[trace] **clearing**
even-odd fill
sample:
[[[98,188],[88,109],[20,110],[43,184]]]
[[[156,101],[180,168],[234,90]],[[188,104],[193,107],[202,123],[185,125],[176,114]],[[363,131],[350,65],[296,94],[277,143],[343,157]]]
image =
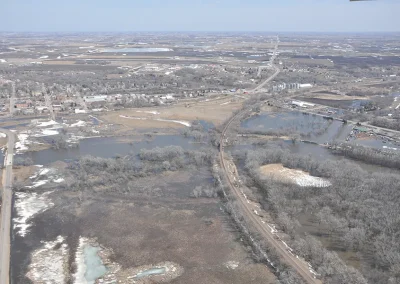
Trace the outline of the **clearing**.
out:
[[[282,182],[287,183],[296,184],[303,187],[309,186],[318,187],[327,187],[332,184],[328,181],[321,178],[312,176],[308,173],[301,170],[295,169],[286,168],[281,164],[271,164],[265,165],[260,167],[260,170],[263,175],[275,178]]]

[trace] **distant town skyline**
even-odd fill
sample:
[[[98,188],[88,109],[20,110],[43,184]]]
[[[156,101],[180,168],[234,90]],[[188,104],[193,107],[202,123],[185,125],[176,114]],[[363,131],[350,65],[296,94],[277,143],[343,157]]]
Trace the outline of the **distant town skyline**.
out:
[[[117,1],[95,0],[83,1],[79,0],[61,1],[39,0],[32,1],[14,0],[1,0],[0,25],[0,31],[23,32],[113,32],[158,31],[258,31],[284,32],[400,32],[400,18],[397,14],[400,10],[400,1],[390,0],[351,2],[347,0],[279,0],[274,1],[254,0],[194,0],[190,1],[182,0],[148,0],[144,1],[136,0],[121,0]]]

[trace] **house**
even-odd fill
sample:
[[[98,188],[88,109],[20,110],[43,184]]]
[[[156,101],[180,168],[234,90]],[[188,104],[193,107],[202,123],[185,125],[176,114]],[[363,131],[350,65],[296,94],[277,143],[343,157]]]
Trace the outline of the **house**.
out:
[[[54,112],[55,111],[59,111],[63,110],[63,106],[60,104],[54,104],[53,107]]]
[[[28,102],[24,101],[19,101],[15,103],[14,107],[20,109],[24,109],[29,107],[30,105],[29,106]]]

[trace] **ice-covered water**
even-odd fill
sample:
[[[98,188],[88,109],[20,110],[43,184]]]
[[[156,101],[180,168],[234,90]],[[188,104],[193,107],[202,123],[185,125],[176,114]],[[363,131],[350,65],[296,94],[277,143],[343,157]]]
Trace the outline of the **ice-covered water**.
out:
[[[164,274],[166,272],[166,268],[164,267],[158,268],[152,268],[141,272],[134,276],[135,279],[139,279],[149,276]]]
[[[84,261],[86,269],[85,276],[85,278],[88,284],[94,284],[96,280],[97,279],[101,277],[107,272],[107,268],[103,265],[102,261],[98,254],[100,250],[98,247],[94,247],[90,245],[85,245],[83,252],[84,252]]]

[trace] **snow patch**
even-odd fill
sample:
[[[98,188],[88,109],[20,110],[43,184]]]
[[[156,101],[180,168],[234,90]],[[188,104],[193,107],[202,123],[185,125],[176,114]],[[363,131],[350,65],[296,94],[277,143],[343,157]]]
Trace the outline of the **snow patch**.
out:
[[[161,114],[157,111],[137,111],[136,112],[140,113],[144,113],[155,114],[153,115]]]
[[[53,168],[43,168],[43,166],[39,165],[38,164],[39,169],[34,175],[30,177],[30,179],[35,180],[32,186],[26,186],[26,188],[35,188],[48,183],[49,182],[60,183],[64,181],[64,178],[63,178],[58,175],[57,174],[57,170]],[[46,180],[36,180],[39,178],[44,176],[48,176]]]
[[[31,255],[31,262],[28,268],[28,271],[26,275],[33,283],[66,283],[67,279],[66,275],[68,275],[68,258],[69,252],[68,245],[64,243],[65,239],[60,235],[55,241],[46,242],[42,242],[44,246],[34,251]]]
[[[45,129],[41,131],[41,134],[34,135],[36,136],[34,137],[47,136],[52,136],[57,135],[60,133],[56,130],[50,129]]]
[[[235,261],[229,261],[225,263],[225,266],[229,269],[235,270],[239,265],[239,262]]]
[[[28,150],[28,146],[26,146],[32,143],[28,140],[29,135],[25,133],[21,133],[17,135],[19,141],[15,143],[16,153],[20,153],[20,152]]]
[[[29,186],[25,186],[25,188],[30,188],[28,189],[35,188],[36,188],[46,184],[50,181],[48,180],[41,180],[33,182],[33,185]]]
[[[332,185],[328,180],[318,177],[311,176],[309,173],[299,170],[287,168],[280,164],[270,164],[263,166],[260,168],[263,173],[267,175],[273,175],[281,180],[285,180],[289,182],[294,183],[302,187],[328,187]]]
[[[181,124],[185,126],[190,127],[191,125],[191,123],[187,121],[173,120],[167,119],[155,118],[151,118],[135,117],[120,115],[121,118],[131,119],[138,120],[153,120],[165,122],[171,122]]]
[[[14,218],[14,229],[18,229],[17,234],[23,237],[27,234],[28,230],[31,226],[29,222],[30,219],[37,214],[45,211],[55,205],[51,201],[48,196],[51,192],[40,194],[33,192],[34,193],[24,192],[15,192],[15,206],[17,213],[18,217]]]
[[[87,243],[87,239],[82,237],[80,238],[79,239],[79,243],[76,254],[75,261],[77,268],[75,273],[73,277],[74,277],[74,283],[77,284],[82,284],[87,283],[86,278],[85,280],[86,265],[84,259],[84,254],[83,250],[86,243]]]
[[[80,121],[82,120],[79,121],[75,123],[70,125],[72,127],[81,127],[86,125],[86,122],[84,121]]]
[[[38,127],[45,127],[55,125],[59,125],[59,123],[55,122],[57,121],[52,120],[48,121],[39,122],[35,125]]]

